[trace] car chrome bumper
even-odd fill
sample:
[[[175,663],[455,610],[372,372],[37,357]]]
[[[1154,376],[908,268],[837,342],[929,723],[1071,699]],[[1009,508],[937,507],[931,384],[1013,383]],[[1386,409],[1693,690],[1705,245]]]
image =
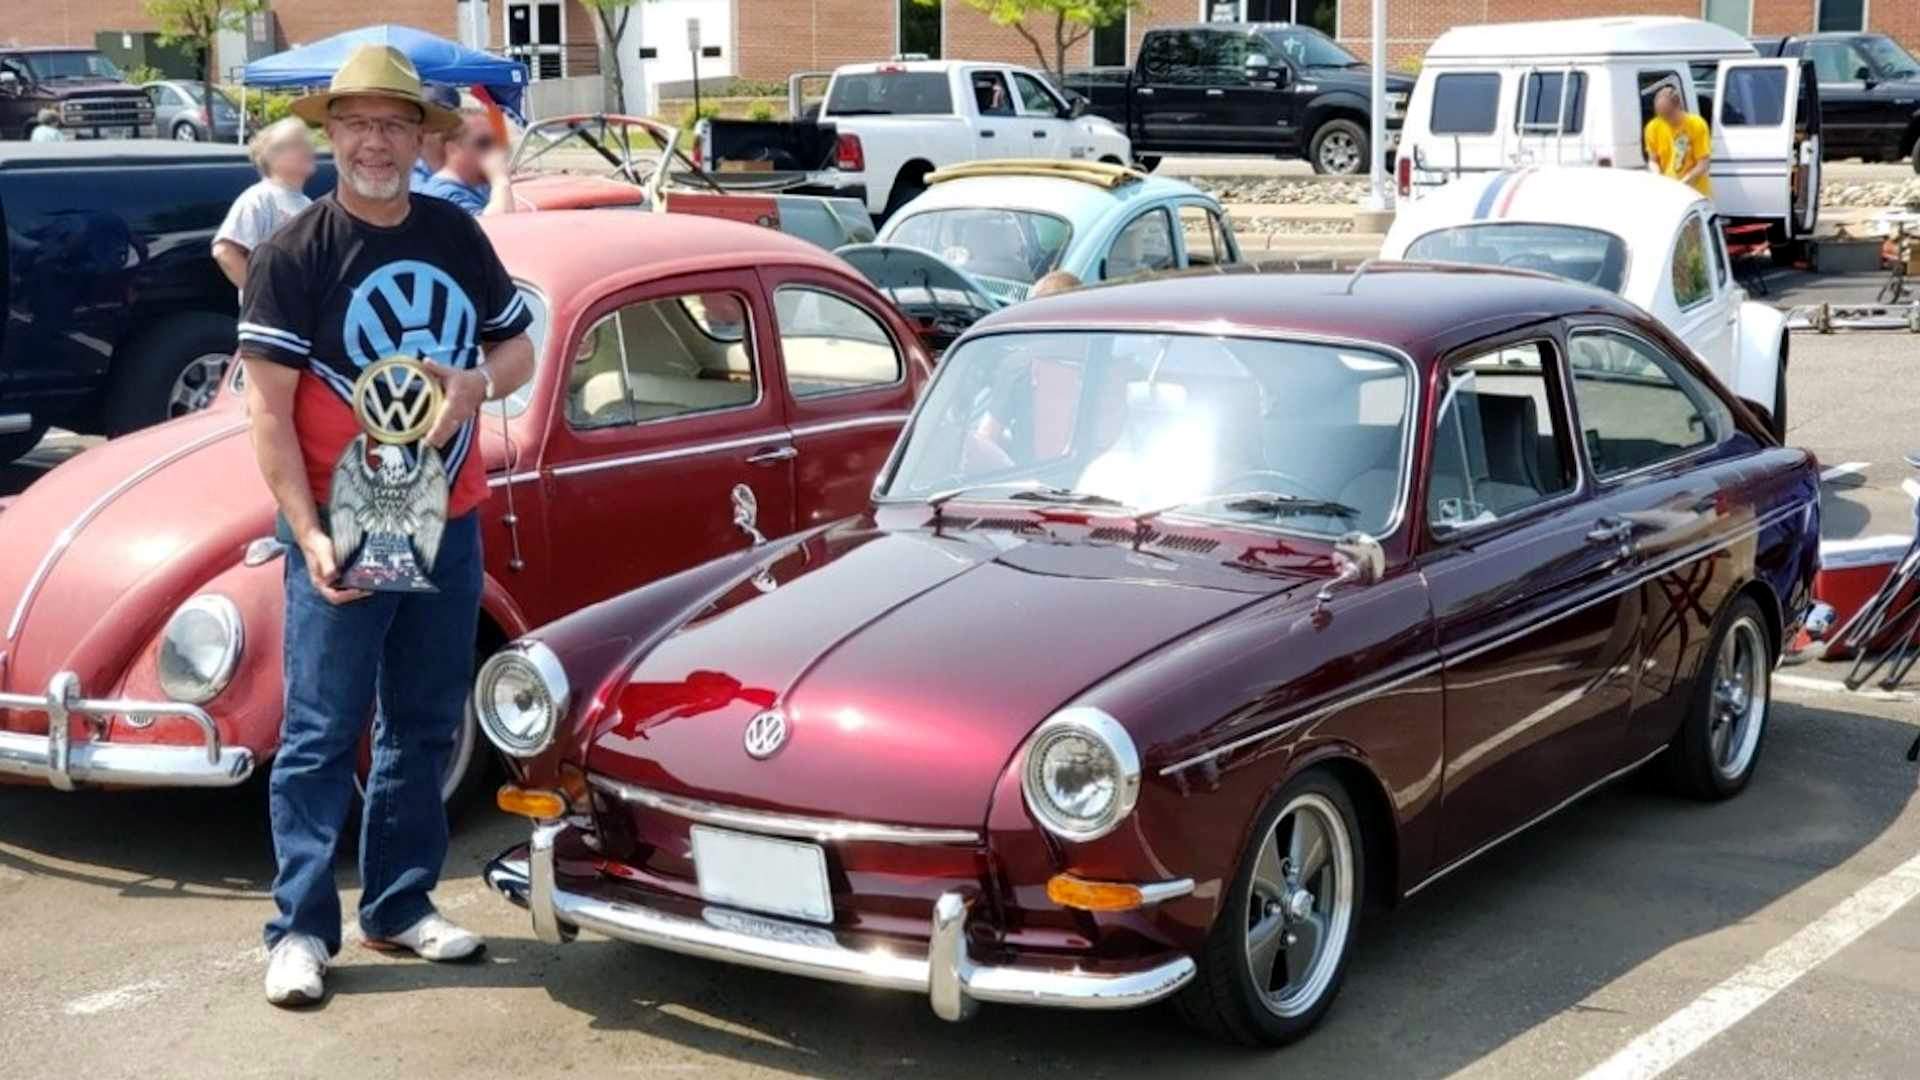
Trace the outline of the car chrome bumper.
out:
[[[484,875],[489,886],[530,911],[537,938],[552,945],[569,941],[581,927],[617,939],[696,956],[841,983],[912,992],[927,996],[936,1015],[953,1022],[967,1018],[978,1001],[1084,1009],[1124,1009],[1146,1005],[1171,995],[1193,978],[1197,966],[1185,955],[1135,970],[1104,972],[976,964],[968,955],[966,927],[971,898],[957,891],[941,894],[935,905],[927,954],[849,948],[829,929],[709,906],[700,920],[632,903],[568,891],[557,886],[554,865],[554,842],[570,827],[561,822],[536,824],[530,844],[502,854],[489,864]]]
[[[61,791],[73,791],[78,783],[111,784],[151,787],[219,787],[239,785],[250,776],[256,763],[250,749],[223,746],[214,723],[206,711],[187,703],[81,698],[77,677],[69,671],[54,675],[44,695],[0,693],[0,711],[45,713],[49,719],[47,735],[0,731],[0,774],[42,780]],[[201,729],[201,745],[113,744],[92,739],[72,740],[69,720],[76,715],[88,717],[93,730],[103,730],[106,718],[117,715],[137,720],[170,716],[190,719]]]

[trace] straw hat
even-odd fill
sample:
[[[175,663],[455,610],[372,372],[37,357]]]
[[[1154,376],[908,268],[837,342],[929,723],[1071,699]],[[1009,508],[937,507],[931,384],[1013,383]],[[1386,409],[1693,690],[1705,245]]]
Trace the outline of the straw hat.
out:
[[[414,66],[400,50],[388,45],[364,44],[354,50],[334,75],[327,91],[308,94],[294,101],[290,108],[293,114],[312,124],[321,125],[327,121],[330,106],[335,100],[368,96],[386,98],[413,104],[422,111],[424,127],[429,131],[443,132],[458,128],[462,122],[459,114],[430,101],[424,94],[420,78]]]

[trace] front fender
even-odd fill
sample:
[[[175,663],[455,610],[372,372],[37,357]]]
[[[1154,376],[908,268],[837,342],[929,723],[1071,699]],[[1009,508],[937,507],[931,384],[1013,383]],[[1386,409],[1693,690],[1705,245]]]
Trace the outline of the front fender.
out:
[[[1738,352],[1733,382],[1736,395],[1762,405],[1771,413],[1777,413],[1776,393],[1784,360],[1783,343],[1786,332],[1786,315],[1773,306],[1753,301],[1741,303],[1738,314]]]
[[[1301,132],[1303,139],[1308,139],[1328,120],[1344,115],[1353,117],[1364,129],[1368,128],[1369,103],[1366,98],[1355,92],[1343,89],[1323,92],[1310,100],[1305,111],[1306,120]]]

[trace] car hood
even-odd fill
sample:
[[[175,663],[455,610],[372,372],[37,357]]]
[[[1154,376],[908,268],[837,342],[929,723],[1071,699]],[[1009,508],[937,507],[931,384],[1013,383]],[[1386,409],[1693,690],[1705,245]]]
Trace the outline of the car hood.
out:
[[[98,79],[60,79],[40,83],[41,88],[50,95],[59,98],[80,96],[145,97],[143,90],[114,80]]]
[[[588,770],[655,790],[752,808],[913,825],[977,827],[1009,758],[1040,721],[1115,670],[1265,596],[1296,586],[1305,576],[1240,570],[1200,557],[1144,555],[1125,542],[1064,541],[1016,520],[962,531],[879,529],[869,517],[838,526],[802,550],[806,565],[743,602],[701,615],[663,639],[635,664],[588,747]],[[742,739],[749,719],[775,707],[788,717],[790,737],[765,761],[748,757]]]
[[[847,245],[836,249],[835,254],[850,264],[898,305],[946,307],[972,320],[1001,307],[1006,303],[977,278],[940,256],[922,249],[896,243],[879,242]]]
[[[0,665],[0,689],[35,693],[59,670],[74,670],[90,693],[115,684],[131,660],[178,605],[214,575],[239,561],[247,542],[272,533],[273,504],[255,463],[243,412],[236,408],[218,408],[104,443],[68,460],[29,487],[0,517],[0,629],[6,662]]]

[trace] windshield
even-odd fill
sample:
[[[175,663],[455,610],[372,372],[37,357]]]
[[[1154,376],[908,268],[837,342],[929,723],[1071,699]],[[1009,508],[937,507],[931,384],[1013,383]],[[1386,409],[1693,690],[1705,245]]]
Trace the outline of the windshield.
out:
[[[1025,289],[1058,265],[1067,248],[1073,230],[1066,220],[1053,215],[1032,211],[985,208],[956,208],[921,212],[901,220],[885,241],[925,250],[973,276],[1004,298],[1024,298]],[[1005,296],[1011,291],[994,285],[1018,285],[1017,296]]]
[[[1357,58],[1323,35],[1299,29],[1269,32],[1266,36],[1282,54],[1297,67],[1342,67],[1361,64]]]
[[[1384,533],[1395,521],[1405,463],[1413,381],[1406,363],[1374,350],[1277,340],[1109,331],[1007,333],[976,338],[944,357],[883,497],[915,501],[960,489],[982,488],[981,498],[1018,498],[1022,488],[1049,489],[1048,497],[1109,501],[1137,510],[1177,510],[1184,515],[1326,535],[1357,529]]]
[[[1627,263],[1627,248],[1622,238],[1604,231],[1573,226],[1530,224],[1489,223],[1454,227],[1424,234],[1409,246],[1403,256],[1406,260],[1447,262],[1538,271],[1619,293],[1624,280]]]
[[[543,296],[531,286],[522,282],[515,282],[516,289],[530,313],[531,321],[526,332],[532,344],[536,364],[535,375],[506,398],[486,404],[488,411],[499,410],[509,417],[519,416],[528,406],[535,386],[539,380],[539,365],[545,362],[545,343],[548,331],[549,315]]]
[[[22,57],[36,80],[54,80],[68,78],[100,79],[118,81],[122,79],[122,73],[110,60],[98,53],[77,51],[69,52],[27,53]]]
[[[832,82],[823,115],[836,116],[883,115],[951,115],[953,109],[947,74],[943,72],[900,72],[838,74]]]
[[[1888,80],[1920,77],[1920,63],[1894,40],[1883,36],[1871,36],[1860,39],[1858,44],[1881,77]]]

